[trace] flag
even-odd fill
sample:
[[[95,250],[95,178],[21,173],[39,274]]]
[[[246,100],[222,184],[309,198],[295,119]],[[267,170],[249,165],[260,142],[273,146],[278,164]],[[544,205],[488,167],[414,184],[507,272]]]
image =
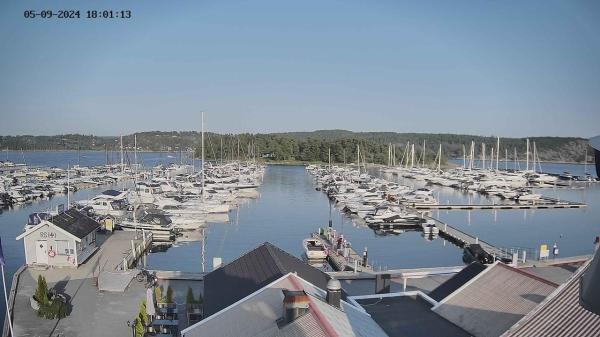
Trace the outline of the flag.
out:
[[[3,253],[1,241],[1,236],[0,239],[0,265],[5,266],[5,259]]]

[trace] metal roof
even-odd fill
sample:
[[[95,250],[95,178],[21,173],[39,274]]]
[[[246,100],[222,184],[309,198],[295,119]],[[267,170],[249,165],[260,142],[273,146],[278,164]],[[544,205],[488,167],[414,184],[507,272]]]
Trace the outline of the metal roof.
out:
[[[310,337],[335,336],[386,337],[385,333],[369,315],[358,308],[342,300],[340,309],[329,305],[324,299],[326,292],[322,289],[293,273],[288,273],[218,312],[185,329],[181,332],[184,337],[209,336],[217,337],[222,336],[298,337],[303,336]],[[304,290],[309,299],[309,312],[286,325],[280,326],[277,322],[283,317],[284,311],[283,301],[284,297],[282,289],[293,290]]]
[[[323,272],[307,264],[270,243],[266,242],[228,264],[208,274],[204,278],[204,314],[209,316],[230,305],[274,281],[290,272],[294,272],[307,281],[325,290],[330,276]]]
[[[457,337],[467,337],[471,335],[459,327],[439,316],[430,310],[432,305],[415,294],[407,296],[399,296],[378,298],[362,299],[357,300],[363,307],[390,337],[429,337],[434,336]]]
[[[600,135],[590,138],[589,141],[590,145],[597,150],[600,151]]]
[[[506,332],[502,337],[535,337],[542,336],[565,337],[577,336],[580,337],[595,337],[600,336],[600,315],[597,315],[583,308],[579,303],[580,281],[582,276],[589,266],[587,264],[579,269],[573,276],[573,277],[555,291],[543,302],[539,306],[524,317]]]
[[[83,238],[100,227],[99,223],[87,216],[83,214],[78,210],[72,207],[71,209],[50,218],[48,221],[78,238]]]
[[[498,337],[533,309],[557,288],[556,284],[525,272],[508,266],[502,263],[496,262],[457,290],[443,299],[433,310],[438,314],[470,333],[479,337]]]
[[[473,262],[429,293],[428,295],[436,301],[440,301],[455,291],[484,270],[485,270],[486,266],[478,262]]]

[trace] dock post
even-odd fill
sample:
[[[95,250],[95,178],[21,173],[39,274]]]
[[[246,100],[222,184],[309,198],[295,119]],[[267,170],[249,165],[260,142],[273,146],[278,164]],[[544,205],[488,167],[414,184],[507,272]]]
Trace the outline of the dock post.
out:
[[[123,258],[123,271],[127,271],[127,267],[128,269],[126,258]]]
[[[357,273],[358,265],[358,260],[354,259],[354,271],[355,275]]]
[[[406,292],[407,286],[407,278],[405,277],[403,277],[403,292]]]
[[[475,243],[478,244],[478,237],[475,238]]]

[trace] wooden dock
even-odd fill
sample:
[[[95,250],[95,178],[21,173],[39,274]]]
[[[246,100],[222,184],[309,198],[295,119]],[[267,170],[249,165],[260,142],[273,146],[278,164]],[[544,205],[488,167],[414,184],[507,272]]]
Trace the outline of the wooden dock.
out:
[[[352,247],[348,247],[345,255],[344,252],[344,247],[338,251],[326,235],[316,233],[312,233],[312,237],[319,240],[328,251],[329,253],[327,259],[331,266],[338,271],[349,271],[358,272],[373,273],[374,271],[371,265],[363,266],[362,263],[363,257],[355,251]]]
[[[463,248],[468,245],[473,244],[479,244],[484,251],[495,257],[507,259],[512,259],[512,255],[505,251],[487,242],[453,227],[450,225],[430,216],[422,215],[423,218],[434,224],[439,230],[439,235],[445,239],[454,243]]]
[[[507,210],[530,209],[573,209],[587,207],[585,203],[580,203],[555,199],[547,197],[544,197],[536,202],[527,203],[499,204],[444,204],[430,205],[416,204],[411,208],[418,210]]]

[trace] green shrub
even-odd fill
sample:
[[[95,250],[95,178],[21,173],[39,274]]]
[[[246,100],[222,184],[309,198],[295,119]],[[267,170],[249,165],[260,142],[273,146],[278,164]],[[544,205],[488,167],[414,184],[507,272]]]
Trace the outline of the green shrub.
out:
[[[40,307],[48,305],[49,301],[48,291],[47,284],[45,278],[41,275],[38,276],[37,287],[34,295],[34,299],[39,303]]]
[[[167,294],[166,299],[167,303],[173,303],[173,290],[169,285],[167,289]]]
[[[47,283],[45,279],[41,274],[38,277],[37,287],[34,295],[34,299],[38,302],[39,306],[39,310],[37,311],[37,315],[44,318],[49,319],[61,319],[67,317],[69,313],[68,310],[68,305],[63,298],[58,296],[50,297],[48,290]]]

